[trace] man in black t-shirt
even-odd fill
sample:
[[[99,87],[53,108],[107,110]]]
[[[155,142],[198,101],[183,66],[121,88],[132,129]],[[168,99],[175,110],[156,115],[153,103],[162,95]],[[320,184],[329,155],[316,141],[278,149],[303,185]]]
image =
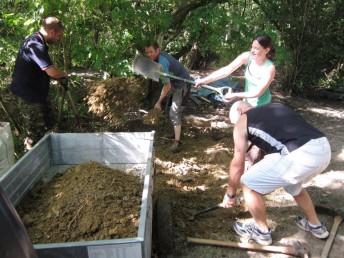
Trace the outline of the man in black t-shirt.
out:
[[[329,233],[324,225],[320,222],[311,199],[303,185],[316,175],[324,171],[331,161],[331,150],[329,142],[323,133],[308,123],[297,113],[285,105],[278,103],[272,103],[259,107],[253,108],[246,102],[240,101],[233,104],[230,111],[230,121],[235,124],[233,132],[234,144],[234,155],[230,165],[228,187],[221,206],[228,208],[235,205],[236,200],[235,195],[240,183],[243,190],[245,202],[253,218],[253,222],[249,223],[236,222],[233,227],[237,234],[243,237],[252,239],[263,245],[272,244],[271,231],[267,223],[267,216],[263,196],[270,193],[279,188],[284,188],[294,199],[305,215],[305,217],[298,217],[295,224],[303,230],[308,231],[314,236],[322,239],[328,237]],[[245,155],[248,149],[248,140],[267,153],[265,157],[251,167],[244,173]]]
[[[22,123],[28,132],[24,143],[26,149],[30,149],[36,141],[38,141],[44,134],[48,130],[53,126],[48,98],[50,82],[50,78],[60,80],[67,77],[67,73],[60,70],[55,67],[48,53],[48,44],[53,44],[58,42],[62,37],[64,30],[62,22],[58,19],[54,17],[48,17],[43,20],[42,26],[39,31],[26,38],[19,50],[12,77],[12,82],[10,86],[10,90],[16,97],[16,101],[22,115]]]

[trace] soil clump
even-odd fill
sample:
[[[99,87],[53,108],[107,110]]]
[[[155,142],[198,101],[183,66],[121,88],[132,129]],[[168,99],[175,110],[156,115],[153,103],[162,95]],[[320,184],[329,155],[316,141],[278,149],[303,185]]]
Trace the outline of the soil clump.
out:
[[[50,243],[79,241],[123,238],[136,236],[139,223],[139,217],[142,188],[142,184],[139,177],[134,175],[125,173],[102,165],[95,162],[88,162],[67,169],[64,173],[58,174],[49,182],[45,184],[38,184],[27,196],[21,203],[17,209],[28,231],[30,238],[34,244],[41,243]]]

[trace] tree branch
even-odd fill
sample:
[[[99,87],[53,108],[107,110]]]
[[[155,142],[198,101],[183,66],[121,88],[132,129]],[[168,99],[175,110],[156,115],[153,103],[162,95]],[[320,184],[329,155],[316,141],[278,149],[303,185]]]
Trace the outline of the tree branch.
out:
[[[172,25],[177,28],[182,26],[183,23],[187,16],[193,11],[198,8],[205,6],[209,4],[219,4],[227,2],[230,2],[227,0],[195,0],[191,1],[187,1],[187,2],[180,5],[172,14]]]
[[[267,6],[263,4],[263,2],[259,0],[253,0],[260,8],[268,19],[277,29],[282,35],[283,33],[283,29],[278,21],[271,16],[269,12],[272,9],[267,8]],[[269,4],[273,4],[271,1]],[[264,2],[266,2],[265,0]],[[276,8],[275,9],[276,11]]]

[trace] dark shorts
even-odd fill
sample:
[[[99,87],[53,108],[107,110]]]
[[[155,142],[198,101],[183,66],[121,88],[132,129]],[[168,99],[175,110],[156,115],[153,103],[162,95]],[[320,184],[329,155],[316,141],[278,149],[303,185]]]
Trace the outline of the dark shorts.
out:
[[[190,86],[185,83],[183,87],[177,88],[173,88],[171,89],[172,101],[171,107],[169,112],[169,116],[171,121],[174,126],[181,125],[182,115],[183,110],[184,110],[189,93]]]

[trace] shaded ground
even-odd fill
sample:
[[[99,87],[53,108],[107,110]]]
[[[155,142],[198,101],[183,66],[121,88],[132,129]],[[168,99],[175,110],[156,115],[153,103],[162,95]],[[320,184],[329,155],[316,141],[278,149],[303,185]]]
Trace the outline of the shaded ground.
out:
[[[168,138],[173,130],[166,119],[159,119],[159,123],[153,122],[149,125],[143,123],[144,114],[135,109],[125,109],[129,106],[143,107],[146,101],[141,94],[136,80],[132,93],[138,95],[142,102],[137,102],[125,89],[130,87],[130,80],[116,80],[115,83],[95,84],[91,81],[90,86],[83,87],[83,83],[74,85],[71,89],[77,103],[77,107],[82,121],[80,129],[75,126],[75,120],[67,105],[64,110],[63,121],[56,130],[62,132],[133,131],[145,131],[156,130],[155,147],[155,157],[156,174],[154,178],[154,200],[163,195],[167,196],[170,205],[172,230],[171,234],[165,239],[174,244],[165,249],[161,238],[156,238],[158,227],[154,232],[153,257],[165,257],[188,258],[198,257],[202,258],[243,257],[288,257],[281,254],[264,254],[229,248],[222,248],[187,244],[186,236],[224,240],[239,241],[231,228],[235,220],[248,220],[250,215],[241,208],[219,209],[203,215],[191,222],[190,217],[194,212],[220,203],[226,187],[228,165],[233,152],[232,129],[228,124],[228,107],[215,107],[203,100],[199,106],[190,101],[187,108],[183,126],[182,151],[175,154],[169,153],[168,148],[173,142]],[[333,102],[290,97],[275,93],[273,99],[284,102],[301,112],[306,119],[327,134],[332,147],[332,162],[323,174],[317,176],[310,184],[309,189],[315,203],[329,207],[342,208],[344,203],[344,130],[342,125],[344,121],[344,104],[340,102]],[[273,244],[277,245],[287,239],[295,239],[308,244],[314,257],[319,257],[325,241],[316,239],[309,234],[298,229],[293,221],[300,213],[291,198],[282,189],[266,196],[269,218],[269,224],[273,230]],[[342,224],[339,229],[330,257],[342,257],[344,250],[344,228]],[[330,230],[334,218],[321,213],[320,218]],[[119,109],[116,103],[117,99],[123,105]],[[158,254],[158,250],[163,250],[164,255]],[[168,222],[167,217],[161,220]],[[156,216],[153,224],[156,225]],[[149,99],[150,104],[155,103]],[[146,92],[145,87],[142,92]]]
[[[175,155],[168,152],[167,148],[170,143],[156,139],[156,158],[157,174],[155,178],[156,198],[160,194],[169,194],[172,213],[175,246],[172,257],[200,257],[204,258],[225,257],[289,257],[282,254],[268,254],[249,252],[243,250],[187,244],[186,240],[187,236],[211,239],[239,241],[231,228],[234,221],[249,219],[249,214],[244,212],[242,208],[226,209],[219,209],[200,216],[195,221],[190,221],[190,217],[193,213],[221,202],[227,180],[227,171],[232,151],[231,128],[222,122],[227,121],[226,107],[215,109],[208,106],[190,112],[185,119],[183,146],[182,152]],[[344,131],[342,125],[344,121],[344,105],[339,102],[312,101],[301,98],[289,98],[275,93],[275,100],[285,102],[300,111],[307,120],[326,133],[331,143],[333,155],[332,163],[325,172],[314,179],[311,183],[309,189],[315,203],[330,207],[337,208],[343,205],[344,190],[344,167],[343,163],[344,157]],[[287,240],[297,240],[310,246],[313,257],[319,257],[325,241],[316,239],[296,227],[294,220],[301,213],[291,198],[283,190],[279,190],[266,196],[269,218],[269,224],[273,231],[273,245],[279,245]],[[344,227],[340,226],[330,257],[342,257],[344,238]],[[320,217],[330,230],[333,220],[331,216],[320,213]],[[165,257],[164,253],[161,257]]]

